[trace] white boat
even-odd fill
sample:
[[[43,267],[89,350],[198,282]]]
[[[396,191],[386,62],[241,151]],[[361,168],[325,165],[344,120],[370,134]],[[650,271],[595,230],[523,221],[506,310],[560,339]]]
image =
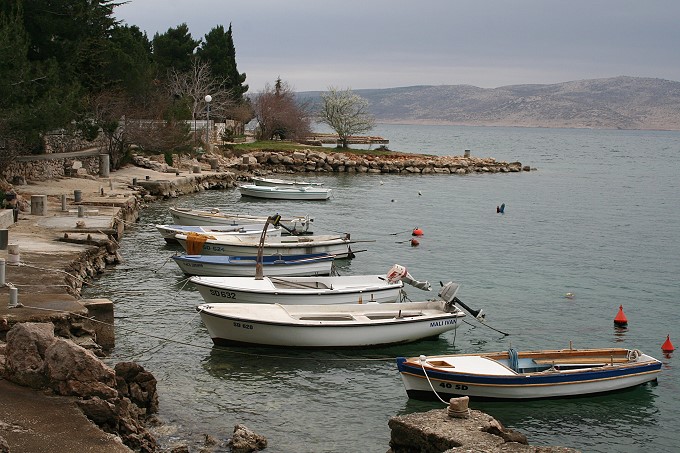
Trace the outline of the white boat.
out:
[[[257,177],[251,177],[252,181],[255,185],[266,186],[297,186],[295,187],[304,186],[322,186],[324,183],[302,181],[282,179],[273,178]]]
[[[308,305],[376,303],[399,302],[402,294],[403,282],[414,282],[410,276],[403,278],[403,274],[394,270],[395,268],[406,269],[396,264],[386,275],[331,276],[311,277],[209,277],[194,276],[189,279],[197,288],[206,303],[254,303],[261,304],[278,303],[284,305]],[[423,289],[429,290],[429,283],[416,282]]]
[[[660,361],[637,350],[619,348],[601,349],[570,349],[516,352],[512,349],[502,352],[411,357],[397,357],[398,369],[408,396],[417,399],[447,399],[458,396],[468,396],[474,399],[516,400],[581,396],[610,392],[636,386],[656,379],[661,367]]]
[[[209,276],[232,276],[255,277],[257,256],[178,255],[171,257],[184,273],[188,275]],[[333,272],[334,256],[326,254],[313,254],[309,255],[271,255],[262,257],[263,274],[269,276],[304,276],[329,275]]]
[[[215,345],[256,345],[282,347],[317,348],[372,347],[413,342],[426,338],[435,337],[443,333],[457,328],[465,314],[455,306],[442,300],[433,301],[373,304],[308,305],[258,304],[215,304],[199,305],[197,309]]]
[[[352,258],[355,252],[351,251],[351,245],[357,242],[350,240],[349,235],[342,236],[328,235],[309,235],[305,236],[293,236],[267,237],[263,244],[263,255],[294,255],[324,253],[332,255],[337,259]],[[248,238],[223,235],[176,234],[176,239],[189,254],[245,256],[256,256],[260,245],[259,240],[253,237]]]
[[[159,225],[154,225],[165,241],[169,243],[177,243],[176,234],[187,234],[191,232],[211,235],[216,234],[227,234],[257,238],[262,234],[263,224],[235,225],[219,225],[209,226],[187,225]],[[267,237],[275,237],[282,235],[282,228],[271,226],[267,232]]]
[[[270,199],[297,200],[326,200],[330,198],[332,189],[313,186],[292,186],[288,185],[266,186],[254,184],[247,184],[238,186],[242,196],[246,196]]]
[[[169,210],[173,220],[173,224],[184,225],[212,226],[215,225],[221,226],[228,225],[251,224],[264,224],[269,217],[267,216],[256,216],[244,214],[222,212],[219,208],[212,208],[209,210],[199,210],[195,209],[171,207]],[[313,219],[308,216],[281,217],[280,222],[289,229],[299,232],[307,232]]]

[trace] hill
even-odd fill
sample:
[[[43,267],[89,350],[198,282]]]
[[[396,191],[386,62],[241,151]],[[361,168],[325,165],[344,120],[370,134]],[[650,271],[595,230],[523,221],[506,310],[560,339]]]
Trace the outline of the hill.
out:
[[[651,78],[621,77],[584,80],[553,84],[515,85],[489,89],[465,85],[419,86],[383,89],[352,90],[367,100],[377,121],[382,123],[443,124],[490,126],[633,129],[640,130],[680,130],[680,82]],[[318,102],[320,92],[297,93],[301,98]]]

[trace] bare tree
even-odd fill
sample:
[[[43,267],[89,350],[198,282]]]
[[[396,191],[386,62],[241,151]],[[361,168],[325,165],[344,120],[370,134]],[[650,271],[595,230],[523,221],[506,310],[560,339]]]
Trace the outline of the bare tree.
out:
[[[192,120],[197,120],[204,116],[207,118],[207,109],[210,108],[210,117],[217,119],[223,119],[229,116],[229,112],[236,106],[230,91],[226,87],[226,81],[216,79],[211,72],[209,64],[194,57],[191,69],[186,72],[179,72],[174,69],[170,70],[169,77],[169,91],[172,96],[188,100]],[[205,97],[209,94],[212,99],[210,103],[206,102]]]
[[[337,133],[343,148],[348,148],[348,138],[353,135],[369,131],[375,127],[375,119],[369,112],[369,104],[367,100],[354,93],[348,88],[344,90],[339,90],[334,87],[329,87],[328,91],[321,94],[322,103],[321,110],[319,114],[319,121],[329,126]]]
[[[253,104],[254,115],[258,122],[257,139],[268,140],[275,138],[298,140],[302,139],[309,135],[311,130],[311,121],[308,104],[297,101],[293,89],[279,78],[276,82],[274,87],[268,84],[255,98]]]

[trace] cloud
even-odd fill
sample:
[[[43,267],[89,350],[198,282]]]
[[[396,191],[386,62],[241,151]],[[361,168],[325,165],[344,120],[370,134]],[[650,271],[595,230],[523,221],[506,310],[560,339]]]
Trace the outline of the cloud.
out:
[[[376,88],[412,85],[465,84],[488,87],[527,83],[552,83],[581,79],[622,75],[656,77],[680,81],[680,26],[680,2],[663,0],[642,2],[610,0],[591,1],[497,0],[425,0],[418,2],[399,0],[292,0],[224,1],[216,0],[133,0],[113,11],[116,17],[147,31],[149,37],[186,22],[194,38],[200,38],[216,25],[233,26],[239,71],[246,72],[251,91],[257,91],[280,76],[298,91],[324,90],[331,85],[358,88]]]

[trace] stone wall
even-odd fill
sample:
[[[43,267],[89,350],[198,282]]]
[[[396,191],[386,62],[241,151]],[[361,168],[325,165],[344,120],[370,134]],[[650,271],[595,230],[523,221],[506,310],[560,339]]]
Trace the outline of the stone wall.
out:
[[[43,138],[45,150],[45,154],[60,153],[73,152],[96,147],[100,148],[105,144],[101,133],[98,138],[93,141],[89,141],[83,138],[80,133],[71,133],[65,130],[59,131],[47,134]]]
[[[22,184],[28,181],[40,181],[67,176],[77,176],[98,175],[100,167],[100,151],[97,149],[88,151],[73,153],[58,153],[30,156],[19,156],[0,170],[0,177],[14,184]]]

